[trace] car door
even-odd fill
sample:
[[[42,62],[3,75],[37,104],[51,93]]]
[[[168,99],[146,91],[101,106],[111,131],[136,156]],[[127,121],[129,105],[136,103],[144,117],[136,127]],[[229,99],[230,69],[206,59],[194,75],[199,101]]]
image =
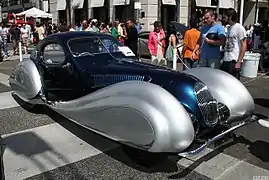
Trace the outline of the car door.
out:
[[[141,56],[150,57],[150,54],[148,48],[148,43],[149,33],[151,32],[147,31],[146,31],[139,33],[138,38],[138,55]]]
[[[73,65],[64,49],[59,43],[52,41],[44,44],[40,51],[42,55],[40,61],[44,86],[44,89],[49,100],[68,100],[72,99],[75,95],[77,84],[77,80],[73,70]]]

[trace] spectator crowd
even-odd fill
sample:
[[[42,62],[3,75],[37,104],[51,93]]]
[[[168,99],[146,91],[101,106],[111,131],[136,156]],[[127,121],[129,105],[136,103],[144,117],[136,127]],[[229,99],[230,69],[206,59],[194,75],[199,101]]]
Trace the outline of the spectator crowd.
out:
[[[260,44],[261,28],[259,25],[255,25],[243,27],[241,24],[237,23],[237,14],[235,10],[230,7],[223,16],[220,22],[213,10],[207,10],[204,15],[200,24],[197,19],[191,19],[189,23],[189,28],[184,34],[183,40],[173,25],[168,25],[167,31],[164,31],[162,24],[158,21],[153,22],[154,30],[149,34],[148,43],[148,48],[151,58],[151,63],[160,65],[164,64],[171,68],[174,62],[182,62],[184,65],[184,69],[200,67],[209,67],[223,70],[239,78],[239,72],[244,55],[247,50],[258,49]],[[131,49],[137,57],[138,45],[138,35],[142,28],[141,23],[132,20],[122,21],[117,20],[112,23],[107,24],[103,23],[99,23],[97,19],[84,20],[80,23],[76,25],[67,26],[65,22],[58,25],[54,24],[36,24],[36,28],[26,24],[15,24],[9,27],[2,23],[0,29],[1,57],[6,58],[9,56],[7,48],[7,43],[10,39],[13,44],[13,55],[18,54],[18,44],[21,40],[24,49],[23,53],[27,54],[30,43],[36,44],[47,36],[55,33],[71,31],[85,31],[110,34],[119,40],[123,44]]]

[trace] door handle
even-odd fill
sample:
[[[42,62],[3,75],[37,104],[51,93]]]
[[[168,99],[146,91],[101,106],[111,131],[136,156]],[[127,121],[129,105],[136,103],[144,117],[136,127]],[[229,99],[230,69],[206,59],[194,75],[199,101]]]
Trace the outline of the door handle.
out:
[[[67,68],[71,66],[71,63],[68,62],[68,63],[62,66],[62,68]]]

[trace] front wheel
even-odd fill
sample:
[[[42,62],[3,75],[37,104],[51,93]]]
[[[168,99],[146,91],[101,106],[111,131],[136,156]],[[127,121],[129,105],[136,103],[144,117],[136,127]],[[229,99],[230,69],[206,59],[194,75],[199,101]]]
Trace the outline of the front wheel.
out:
[[[134,148],[129,146],[123,145],[123,147],[122,148],[126,155],[133,161],[139,165],[146,167],[150,167],[155,166],[159,164],[160,164],[168,159],[168,154],[162,153],[154,153]]]

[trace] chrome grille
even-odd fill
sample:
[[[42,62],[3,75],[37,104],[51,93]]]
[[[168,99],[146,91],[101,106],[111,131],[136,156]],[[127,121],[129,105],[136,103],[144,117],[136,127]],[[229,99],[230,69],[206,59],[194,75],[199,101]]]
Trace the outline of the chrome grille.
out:
[[[144,81],[145,77],[140,75],[95,75],[93,76],[94,84],[97,85],[106,86],[112,84],[124,81],[129,81],[133,80],[138,81]]]
[[[215,99],[213,97],[210,91],[207,87],[206,85],[205,85],[201,82],[197,82],[194,87],[194,88],[198,103],[203,119],[207,126],[211,126],[211,127],[217,124],[218,120],[218,114],[217,103]]]

